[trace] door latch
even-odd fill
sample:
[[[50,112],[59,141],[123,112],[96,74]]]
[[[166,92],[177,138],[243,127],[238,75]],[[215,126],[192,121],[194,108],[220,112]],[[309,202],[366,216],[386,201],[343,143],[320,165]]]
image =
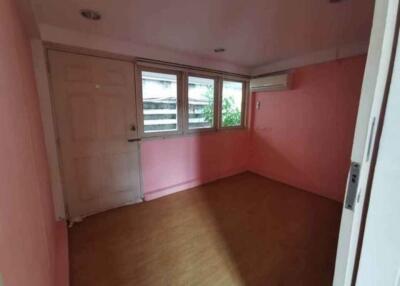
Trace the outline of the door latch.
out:
[[[354,207],[357,194],[359,178],[360,174],[360,164],[356,162],[352,162],[350,168],[348,183],[347,189],[347,193],[345,203],[345,208],[350,210],[354,210]]]

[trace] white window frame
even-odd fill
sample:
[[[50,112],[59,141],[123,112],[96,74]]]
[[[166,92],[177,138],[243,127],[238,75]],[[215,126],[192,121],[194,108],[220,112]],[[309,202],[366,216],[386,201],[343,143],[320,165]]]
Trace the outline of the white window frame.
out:
[[[218,77],[190,72],[184,73],[184,129],[185,133],[192,133],[212,131],[216,131],[218,127],[218,99],[219,95],[218,91],[219,81]],[[190,129],[189,126],[189,77],[195,77],[214,80],[214,112],[213,125],[212,127],[194,128]]]
[[[245,77],[227,75],[222,73],[212,72],[207,72],[190,68],[190,69],[158,64],[136,63],[135,74],[137,104],[138,128],[141,138],[151,138],[177,136],[201,133],[234,130],[242,130],[247,128],[248,114],[248,98],[250,93],[249,88],[249,80]],[[142,95],[142,71],[154,72],[177,75],[177,121],[178,127],[177,131],[144,132],[143,96]],[[214,126],[210,128],[197,128],[189,129],[188,96],[188,76],[213,79],[215,80],[214,90]],[[224,80],[227,81],[239,82],[243,84],[241,119],[241,124],[237,126],[222,126],[222,93]]]
[[[227,77],[223,77],[225,78],[221,78],[219,85],[219,91],[220,89],[219,96],[218,117],[218,129],[224,130],[235,129],[246,129],[247,107],[248,88],[248,84],[246,81]],[[223,91],[223,82],[225,81],[236,82],[242,83],[242,101],[241,116],[241,120],[240,125],[234,126],[223,126],[222,123],[222,113]]]
[[[178,71],[170,69],[159,68],[143,66],[137,66],[136,71],[137,101],[138,102],[137,107],[138,124],[139,132],[142,138],[151,137],[160,137],[170,135],[179,135],[183,133],[182,123],[183,116],[183,112],[182,83],[182,73]],[[177,130],[169,131],[145,132],[144,127],[144,117],[142,87],[142,71],[147,72],[152,72],[173,75],[177,75]]]

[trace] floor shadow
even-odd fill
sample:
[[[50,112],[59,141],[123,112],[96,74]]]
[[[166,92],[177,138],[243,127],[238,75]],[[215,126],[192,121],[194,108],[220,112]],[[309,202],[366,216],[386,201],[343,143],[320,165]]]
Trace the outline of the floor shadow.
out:
[[[203,196],[213,217],[221,238],[224,242],[230,258],[241,279],[241,283],[235,285],[328,285],[332,284],[335,257],[340,221],[341,204],[310,194],[280,183],[268,180],[252,174],[245,174],[233,177],[228,180],[215,183],[212,187],[213,191],[202,192]]]
[[[90,217],[72,228],[69,233],[71,270],[71,286],[94,285],[98,286],[163,285],[331,285],[341,209],[340,204],[249,173],[245,173],[146,203],[121,208]]]

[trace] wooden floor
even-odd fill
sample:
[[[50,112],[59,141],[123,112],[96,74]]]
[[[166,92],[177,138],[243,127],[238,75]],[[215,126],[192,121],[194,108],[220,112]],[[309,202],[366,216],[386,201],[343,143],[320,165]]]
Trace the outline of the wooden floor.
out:
[[[116,286],[211,285],[316,286],[330,286],[332,281],[341,210],[340,204],[264,178],[250,173],[245,173],[184,192],[141,204],[121,208],[90,217],[72,228],[69,233],[71,270],[71,286]]]

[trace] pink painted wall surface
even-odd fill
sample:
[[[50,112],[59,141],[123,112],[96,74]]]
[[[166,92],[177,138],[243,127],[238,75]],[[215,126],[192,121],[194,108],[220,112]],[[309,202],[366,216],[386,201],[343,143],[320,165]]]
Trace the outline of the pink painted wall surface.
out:
[[[259,174],[320,195],[338,201],[343,201],[353,139],[356,118],[365,63],[365,57],[361,56],[348,59],[299,68],[294,72],[294,89],[287,91],[259,93],[253,95],[252,131],[250,137],[250,149],[249,170]],[[258,100],[261,104],[260,109],[255,111],[254,106]]]
[[[236,174],[247,170],[248,148],[248,132],[244,130],[243,131],[234,130],[215,133],[208,133],[161,139],[150,140],[142,142],[141,149],[141,155],[143,179],[143,187],[146,200],[153,199],[164,195],[183,190],[224,177]]]
[[[64,224],[55,223],[48,172],[38,101],[34,79],[31,54],[29,40],[26,36],[19,18],[14,0],[0,0],[0,132],[1,136],[0,145],[0,270],[5,286],[64,286],[68,285],[67,276],[58,281],[56,273],[67,271],[66,257],[59,261],[58,254],[65,252],[66,246],[66,233]],[[56,271],[59,265],[60,269]]]

